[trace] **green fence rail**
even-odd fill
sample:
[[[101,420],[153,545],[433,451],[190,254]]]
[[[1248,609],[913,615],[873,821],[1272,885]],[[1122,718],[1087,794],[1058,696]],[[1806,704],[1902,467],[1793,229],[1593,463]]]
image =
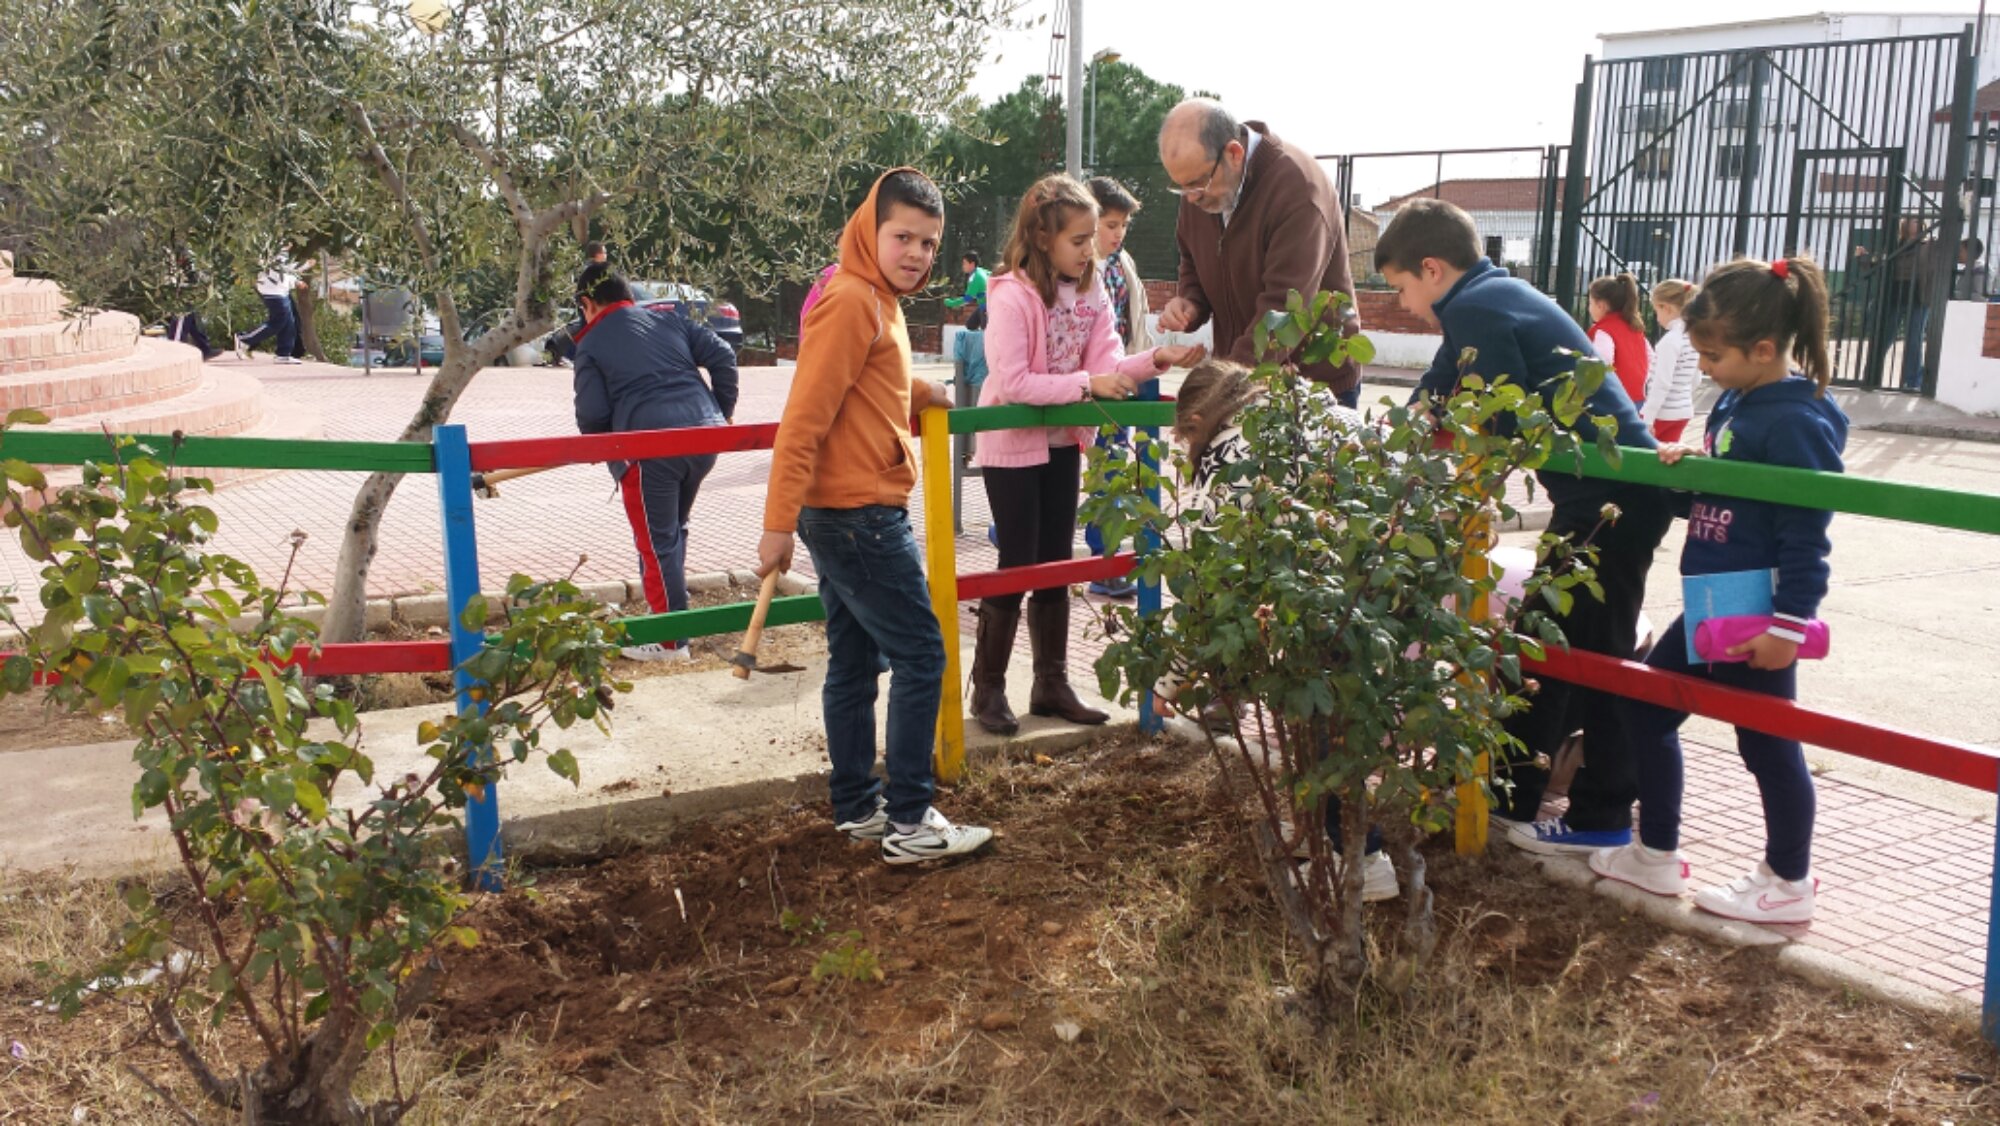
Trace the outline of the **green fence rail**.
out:
[[[1123,426],[1172,427],[1174,419],[1174,403],[1165,401],[1093,401],[1045,407],[1009,405],[1004,406],[959,408],[948,412],[950,434],[963,434],[1014,428],[1118,425]]]
[[[361,472],[434,473],[432,445],[425,443],[335,441],[318,439],[186,436],[176,450],[172,435],[126,434],[155,455],[180,467],[287,469]],[[39,465],[79,465],[93,461],[109,461],[113,456],[112,444],[102,432],[62,432],[22,428],[0,435],[0,455]]]
[[[2000,534],[2000,496],[1959,491],[1832,473],[1689,455],[1673,466],[1663,465],[1653,451],[1623,448],[1622,464],[1614,469],[1595,448],[1587,448],[1582,455],[1581,474],[1587,476],[1835,511],[1979,533]],[[1558,472],[1578,472],[1578,460],[1567,453],[1552,457],[1546,468]]]

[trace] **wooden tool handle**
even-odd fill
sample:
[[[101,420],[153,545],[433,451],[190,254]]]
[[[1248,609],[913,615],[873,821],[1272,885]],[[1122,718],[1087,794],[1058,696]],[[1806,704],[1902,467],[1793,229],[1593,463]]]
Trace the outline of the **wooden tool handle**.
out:
[[[551,465],[541,467],[521,467],[498,470],[482,473],[484,480],[489,484],[494,484],[547,471],[556,467]]]
[[[764,578],[751,620],[740,647],[739,656],[751,658],[748,663],[739,663],[731,670],[738,679],[748,679],[761,638],[780,572],[775,568]]]

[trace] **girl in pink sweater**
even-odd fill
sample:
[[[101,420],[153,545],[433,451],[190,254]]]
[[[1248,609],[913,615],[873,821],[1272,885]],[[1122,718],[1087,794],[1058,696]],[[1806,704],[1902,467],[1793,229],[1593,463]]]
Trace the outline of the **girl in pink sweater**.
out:
[[[1164,347],[1125,357],[1109,301],[1099,281],[1095,237],[1099,206],[1084,184],[1059,173],[1041,179],[1024,196],[990,288],[985,343],[989,373],[981,389],[980,406],[1067,404],[1095,398],[1126,399],[1168,367],[1198,362],[1201,347]],[[1081,449],[1094,434],[1086,427],[1018,429],[978,433],[975,451],[996,530],[1002,569],[1072,559],[1081,476]],[[1069,591],[1062,586],[1037,591],[1026,601],[1034,672],[1029,712],[1082,724],[1103,724],[1107,713],[1083,705],[1067,682]],[[1004,735],[1018,729],[1018,721],[1005,699],[1005,674],[1023,607],[1022,594],[981,600],[970,709],[981,728]]]

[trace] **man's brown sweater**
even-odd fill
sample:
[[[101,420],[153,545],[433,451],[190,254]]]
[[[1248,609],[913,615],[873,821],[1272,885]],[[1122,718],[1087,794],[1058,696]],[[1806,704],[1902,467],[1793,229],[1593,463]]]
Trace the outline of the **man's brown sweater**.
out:
[[[1268,311],[1285,308],[1289,291],[1296,290],[1308,300],[1323,289],[1354,296],[1342,211],[1328,176],[1310,155],[1287,146],[1261,122],[1245,123],[1261,137],[1248,162],[1246,182],[1229,223],[1183,200],[1176,225],[1180,254],[1179,295],[1197,305],[1192,329],[1213,317],[1215,354],[1250,366],[1257,363],[1251,329]],[[1358,364],[1339,367],[1321,363],[1303,368],[1304,375],[1344,392],[1360,383]]]

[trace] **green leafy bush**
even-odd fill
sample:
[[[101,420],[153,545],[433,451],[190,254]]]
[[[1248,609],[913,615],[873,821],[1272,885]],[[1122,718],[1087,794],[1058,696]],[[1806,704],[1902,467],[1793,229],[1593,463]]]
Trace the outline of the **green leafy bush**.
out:
[[[83,466],[81,484],[52,490],[38,469],[14,458],[0,459],[9,484],[5,520],[41,567],[41,622],[26,630],[27,646],[0,663],[0,692],[42,692],[63,711],[117,713],[135,737],[133,814],[164,813],[186,885],[170,907],[139,882],[126,895],[131,912],[111,957],[79,975],[70,967],[55,996],[69,1015],[95,990],[139,994],[158,1034],[192,1072],[210,1101],[256,1120],[308,1123],[393,1123],[416,1101],[402,1092],[365,1107],[352,1094],[352,1081],[368,1053],[393,1043],[398,1023],[433,994],[440,947],[475,944],[479,936],[459,920],[469,901],[456,849],[461,813],[509,763],[536,757],[574,783],[575,757],[544,736],[583,720],[605,726],[614,693],[610,667],[622,630],[570,582],[511,581],[502,623],[469,666],[486,707],[421,725],[429,767],[386,777],[359,747],[361,720],[330,684],[309,682],[294,662],[314,650],[317,627],[293,611],[316,596],[265,584],[246,563],[209,548],[217,514],[193,502],[209,482],[174,475],[170,461],[121,439],[114,461]],[[242,1023],[262,1048],[262,1062],[246,1069],[205,1057],[181,1025],[185,1016]],[[9,594],[0,616],[14,622],[17,600]],[[9,426],[39,419],[17,412]]]
[[[1264,395],[1238,415],[1249,454],[1220,473],[1220,504],[1176,503],[1195,479],[1186,455],[1141,443],[1150,459],[1093,451],[1084,518],[1100,525],[1110,543],[1151,540],[1167,548],[1142,556],[1136,575],[1163,584],[1170,603],[1155,617],[1118,605],[1105,611],[1112,642],[1097,665],[1104,694],[1131,703],[1170,673],[1185,680],[1177,706],[1201,714],[1227,779],[1259,809],[1254,836],[1285,914],[1309,950],[1324,997],[1362,977],[1370,965],[1362,925],[1362,857],[1367,826],[1379,825],[1401,870],[1408,910],[1405,933],[1420,958],[1435,940],[1418,839],[1451,823],[1457,787],[1486,782],[1487,764],[1516,747],[1500,721],[1529,702],[1520,662],[1563,638],[1533,607],[1567,605],[1576,586],[1595,586],[1588,555],[1549,539],[1522,601],[1497,617],[1467,613],[1493,599],[1498,582],[1483,564],[1494,519],[1513,519],[1505,482],[1579,442],[1575,429],[1604,370],[1591,361],[1542,396],[1468,377],[1450,400],[1381,409],[1358,431],[1342,424],[1333,399],[1272,359],[1253,374]],[[1301,362],[1368,358],[1366,338],[1342,339],[1334,294],[1305,301],[1295,292],[1289,306],[1255,330],[1264,353]],[[1323,829],[1328,801],[1337,798],[1343,806],[1343,840],[1331,843]],[[1157,483],[1168,495],[1164,506],[1148,501],[1144,491]]]

